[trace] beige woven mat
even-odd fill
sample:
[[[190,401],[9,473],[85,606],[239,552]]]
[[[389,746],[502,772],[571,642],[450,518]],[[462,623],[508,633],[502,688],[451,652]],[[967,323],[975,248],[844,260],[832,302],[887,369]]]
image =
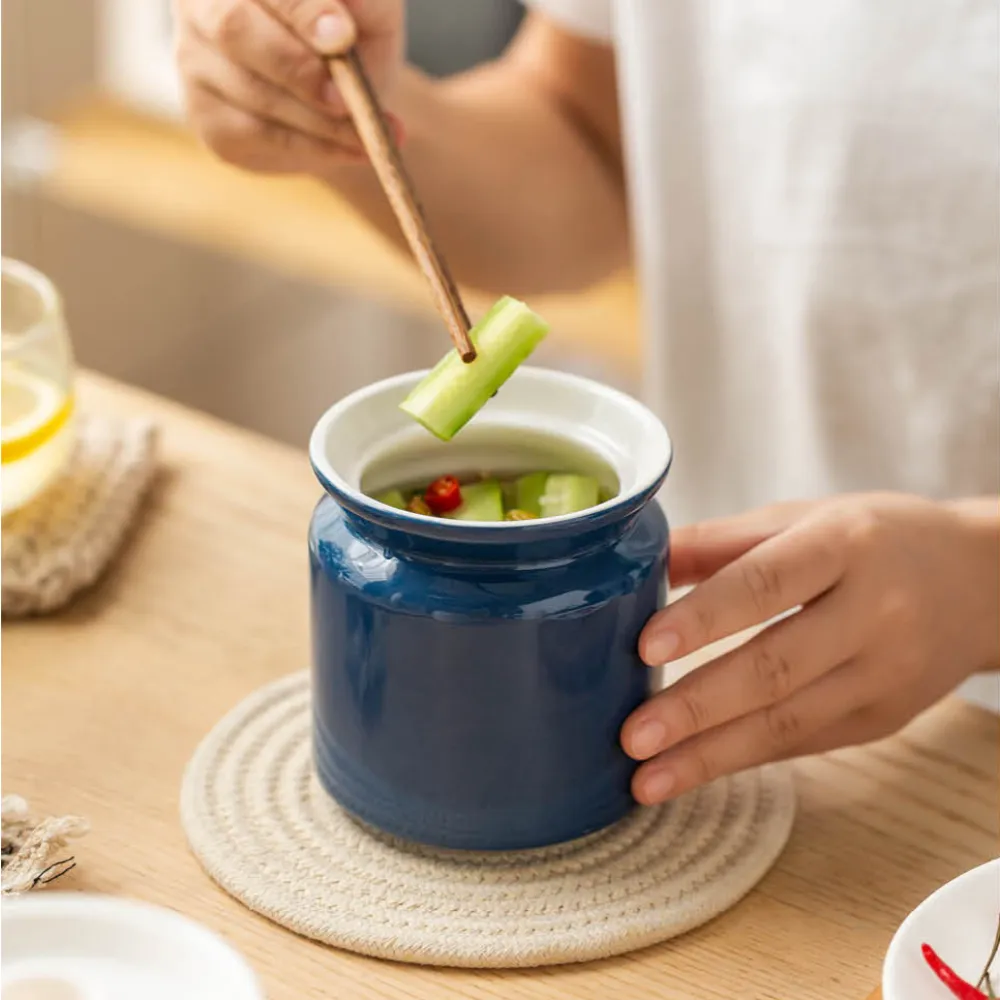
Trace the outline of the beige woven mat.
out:
[[[2,612],[4,619],[56,611],[97,580],[120,547],[155,468],[155,428],[147,421],[139,419],[124,420],[86,415],[78,419],[73,454],[58,479],[28,505],[2,518]]]
[[[717,782],[663,807],[639,810],[615,826],[578,841],[533,851],[494,854],[442,851],[405,843],[363,827],[332,803],[315,781],[311,759],[308,674],[296,674],[263,688],[242,702],[206,737],[188,766],[181,794],[182,821],[193,850],[214,880],[247,906],[298,933],[359,953],[406,962],[467,967],[523,967],[581,961],[622,953],[667,939],[702,924],[735,904],[762,878],[784,847],[793,822],[794,796],[789,771],[775,766]]]

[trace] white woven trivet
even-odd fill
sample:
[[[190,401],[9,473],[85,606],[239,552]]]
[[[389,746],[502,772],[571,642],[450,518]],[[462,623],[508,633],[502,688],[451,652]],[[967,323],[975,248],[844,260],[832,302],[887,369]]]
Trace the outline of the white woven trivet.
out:
[[[78,592],[94,583],[112,560],[132,522],[155,467],[156,428],[147,420],[84,415],[77,420],[75,446],[64,470],[45,491],[22,508],[2,518],[2,614],[5,619],[55,611],[69,602]]]
[[[795,804],[790,774],[784,767],[771,767],[719,781],[663,807],[638,810],[617,825],[577,841],[538,850],[494,854],[436,850],[404,842],[364,827],[334,804],[316,782],[311,764],[309,675],[299,673],[267,686],[244,700],[209,733],[187,767],[181,795],[182,821],[191,846],[209,874],[236,899],[287,928],[329,944],[373,956],[414,963],[474,967],[524,967],[589,960],[641,948],[694,928],[734,905],[761,879],[781,852],[791,828]]]

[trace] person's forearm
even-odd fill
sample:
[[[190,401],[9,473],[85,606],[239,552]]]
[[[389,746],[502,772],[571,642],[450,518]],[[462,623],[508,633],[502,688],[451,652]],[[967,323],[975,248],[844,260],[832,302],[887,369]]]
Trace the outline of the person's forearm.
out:
[[[460,282],[483,289],[518,295],[580,289],[608,275],[628,261],[628,242],[624,186],[619,165],[568,112],[505,60],[444,81],[432,81],[409,69],[390,103],[405,127],[404,158],[426,212],[432,232]],[[337,167],[328,181],[386,234],[402,245],[398,225],[369,165]]]

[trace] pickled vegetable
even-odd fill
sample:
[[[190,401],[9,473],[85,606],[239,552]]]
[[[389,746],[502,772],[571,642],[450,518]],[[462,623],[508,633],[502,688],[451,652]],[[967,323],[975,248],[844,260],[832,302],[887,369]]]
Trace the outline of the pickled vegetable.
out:
[[[456,351],[451,350],[411,392],[399,406],[441,440],[448,441],[480,410],[531,353],[548,332],[548,324],[523,303],[510,297],[502,297],[469,333],[477,352],[477,358],[471,363],[464,363]]]
[[[435,514],[445,514],[455,510],[462,505],[463,499],[459,482],[454,476],[447,475],[438,478],[430,484],[424,494],[424,501]]]
[[[571,474],[552,474],[547,477],[544,491],[539,500],[541,516],[546,517],[557,516],[585,510],[598,505],[600,484],[594,479],[587,476]]]
[[[390,489],[374,496],[373,499],[394,508],[402,510],[407,508],[407,502],[401,490],[397,489]]]
[[[459,507],[443,516],[451,519],[469,521],[504,521],[504,508],[501,484],[497,479],[467,484],[461,488],[463,500]]]
[[[373,498],[392,507],[429,517],[441,517],[455,520],[484,522],[525,521],[580,512],[611,499],[615,494],[592,477],[580,474],[543,471],[537,471],[514,477],[499,478],[485,475],[462,477],[446,474],[419,488],[395,488],[375,494]]]
[[[549,472],[535,472],[519,477],[514,483],[514,507],[537,516],[541,515],[540,501],[546,487],[546,483],[550,476]]]
[[[504,519],[507,521],[520,521],[533,520],[538,518],[537,514],[531,513],[522,509],[513,508],[507,511]]]

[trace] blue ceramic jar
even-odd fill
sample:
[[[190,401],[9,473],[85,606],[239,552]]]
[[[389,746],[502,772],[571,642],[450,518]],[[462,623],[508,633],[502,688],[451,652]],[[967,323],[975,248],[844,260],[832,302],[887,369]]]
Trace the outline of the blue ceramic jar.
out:
[[[641,626],[664,601],[667,523],[655,497],[671,462],[670,442],[661,424],[639,403],[602,385],[561,373],[528,368],[521,370],[451,444],[438,443],[397,409],[422,372],[376,384],[342,400],[319,420],[311,442],[311,464],[327,493],[314,512],[310,532],[313,656],[314,755],[320,783],[347,811],[388,833],[442,847],[487,850],[535,847],[581,836],[621,819],[633,805],[628,787],[634,766],[617,743],[621,723],[649,692],[649,672],[638,659],[636,645]],[[617,490],[616,498],[580,514],[522,522],[490,524],[431,519],[389,508],[364,495],[394,485],[485,468],[502,475],[537,468],[589,471]]]

